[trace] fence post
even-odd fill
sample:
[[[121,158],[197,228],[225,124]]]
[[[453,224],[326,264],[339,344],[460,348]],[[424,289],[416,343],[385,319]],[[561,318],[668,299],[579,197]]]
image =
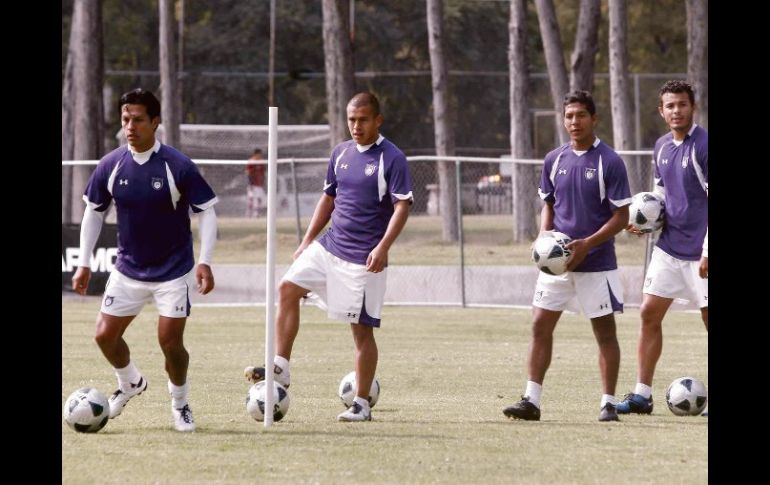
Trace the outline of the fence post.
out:
[[[301,245],[302,241],[302,230],[300,218],[300,210],[298,194],[298,190],[296,174],[295,167],[295,162],[294,158],[290,158],[290,167],[292,176],[294,197],[295,201],[295,208],[296,230],[297,235],[298,239],[298,245]]]
[[[464,272],[464,236],[463,229],[462,206],[461,173],[461,169],[460,160],[456,158],[455,163],[456,195],[457,219],[459,251],[460,273],[461,306],[466,307],[465,283]]]

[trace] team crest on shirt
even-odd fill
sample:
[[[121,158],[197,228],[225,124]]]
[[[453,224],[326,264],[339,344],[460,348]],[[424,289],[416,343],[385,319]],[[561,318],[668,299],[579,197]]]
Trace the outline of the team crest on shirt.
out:
[[[160,190],[163,186],[163,179],[159,177],[154,177],[152,178],[152,182],[151,184],[153,189],[158,190]]]
[[[584,173],[586,180],[592,180],[595,176],[596,170],[598,169],[590,168],[586,168]]]
[[[686,168],[688,164],[689,158],[686,154],[683,158],[682,163],[682,168]]]
[[[376,169],[376,165],[372,164],[367,164],[365,168],[365,174],[366,176],[370,176],[374,173]]]

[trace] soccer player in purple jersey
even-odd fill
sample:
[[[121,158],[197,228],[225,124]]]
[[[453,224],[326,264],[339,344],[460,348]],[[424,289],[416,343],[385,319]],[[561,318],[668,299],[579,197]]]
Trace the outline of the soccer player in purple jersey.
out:
[[[694,94],[691,85],[683,81],[667,81],[660,90],[658,110],[671,131],[656,140],[654,149],[655,177],[655,192],[665,198],[665,224],[654,249],[644,282],[640,337],[638,345],[638,380],[633,393],[628,393],[616,409],[622,414],[631,413],[649,414],[653,411],[652,384],[656,364],[662,352],[662,321],[674,299],[681,298],[696,302],[701,310],[702,319],[708,332],[708,132],[693,122]]]
[[[190,308],[188,282],[194,263],[189,211],[197,213],[199,218],[201,249],[199,261],[194,275],[199,293],[206,295],[214,288],[214,278],[210,266],[211,256],[216,240],[216,217],[213,206],[218,199],[193,162],[179,151],[156,140],[155,132],[160,122],[160,103],[150,91],[138,89],[123,94],[118,103],[127,143],[102,158],[90,178],[83,197],[86,205],[81,227],[79,267],[72,279],[73,289],[81,295],[85,293],[91,275],[90,260],[108,208],[114,200],[117,215],[118,235],[118,257],[105,289],[100,312],[97,317],[95,340],[106,358],[114,366],[119,388],[109,398],[110,418],[117,417],[130,399],[146,390],[147,382],[130,358],[130,350],[122,334],[147,302],[154,301],[159,311],[158,339],[164,355],[175,429],[183,432],[194,431],[195,425],[188,401],[189,384],[187,378],[189,355],[183,344],[183,335]]]
[[[330,318],[349,322],[355,345],[355,363],[357,394],[351,407],[337,417],[339,421],[367,421],[372,419],[367,395],[374,379],[378,358],[378,351],[373,330],[379,326],[387,276],[388,252],[405,225],[413,199],[412,184],[405,155],[391,142],[378,133],[383,120],[377,99],[372,93],[362,92],[352,97],[347,106],[348,126],[352,139],[341,143],[332,150],[322,194],[301,244],[294,254],[294,261],[280,283],[274,367],[275,380],[288,388],[290,382],[289,365],[293,344],[299,329],[299,301],[311,291]],[[255,382],[264,379],[264,368],[248,366],[244,372],[250,381]],[[319,239],[314,240],[330,220],[332,225]]]
[[[502,411],[508,418],[539,421],[542,384],[551,360],[554,329],[564,309],[573,297],[577,297],[583,312],[590,319],[599,350],[599,364],[603,393],[600,403],[599,421],[617,421],[615,390],[619,368],[620,350],[616,335],[614,313],[623,311],[623,290],[618,273],[614,245],[614,236],[626,227],[631,196],[624,162],[614,150],[593,134],[597,119],[594,101],[587,91],[573,91],[564,97],[564,126],[570,137],[570,142],[557,148],[546,155],[539,190],[540,196],[545,202],[541,214],[541,231],[560,231],[573,239],[567,246],[572,252],[567,264],[567,272],[560,275],[539,274],[533,300],[533,324],[528,359],[528,380],[523,398]]]

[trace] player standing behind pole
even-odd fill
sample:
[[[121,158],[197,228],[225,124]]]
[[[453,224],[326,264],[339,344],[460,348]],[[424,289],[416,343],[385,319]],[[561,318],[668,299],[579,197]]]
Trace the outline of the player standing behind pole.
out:
[[[708,332],[708,132],[693,122],[694,94],[691,85],[683,81],[667,81],[660,89],[658,110],[671,131],[657,140],[654,148],[655,178],[654,191],[665,198],[665,224],[654,249],[644,282],[643,299],[640,311],[641,327],[638,348],[638,380],[633,393],[627,394],[617,408],[620,414],[632,413],[649,414],[653,411],[652,384],[656,364],[662,352],[662,321],[674,298],[682,298],[698,303],[702,318]],[[629,231],[639,233],[629,226]]]
[[[567,265],[568,272],[555,276],[540,272],[533,300],[533,326],[528,358],[528,382],[521,400],[504,409],[503,413],[511,419],[540,420],[540,399],[544,378],[551,361],[554,329],[569,300],[576,295],[585,315],[590,319],[599,349],[599,363],[603,392],[601,400],[599,421],[617,421],[615,390],[620,362],[620,350],[616,335],[614,313],[623,311],[623,291],[618,273],[614,245],[614,236],[626,227],[631,196],[624,162],[614,150],[593,134],[597,119],[594,101],[587,91],[573,91],[564,96],[564,126],[570,137],[570,142],[546,154],[539,190],[540,197],[545,201],[541,214],[541,231],[557,230],[573,239],[567,246],[572,252]]]
[[[252,161],[263,160],[263,153],[260,148],[256,148],[249,159],[251,163],[247,163],[246,170],[248,180],[247,187],[247,206],[246,217],[258,217],[263,212],[263,208],[265,204],[266,196],[264,188],[265,172],[265,165],[254,163]]]
[[[353,139],[341,143],[332,150],[322,194],[301,244],[294,254],[294,261],[279,285],[279,305],[276,321],[276,353],[274,361],[275,380],[286,387],[290,384],[290,360],[293,344],[299,329],[299,301],[311,291],[317,296],[330,318],[349,322],[355,345],[355,363],[357,394],[352,405],[336,418],[340,421],[371,421],[368,393],[374,378],[379,356],[373,329],[379,326],[386,285],[388,252],[404,226],[413,200],[411,179],[405,155],[391,142],[378,133],[383,120],[377,99],[372,93],[362,92],[352,97],[347,106],[348,127]],[[265,368],[248,366],[244,371],[251,383],[264,379]],[[331,227],[318,240],[314,240],[331,218]]]
[[[109,399],[111,419],[117,417],[130,399],[147,389],[147,382],[130,358],[130,350],[122,334],[148,301],[153,300],[158,308],[158,340],[164,354],[175,429],[179,431],[194,431],[195,425],[188,401],[189,384],[187,378],[189,355],[183,344],[185,324],[190,312],[188,277],[194,266],[193,247],[189,211],[198,212],[201,246],[195,277],[199,293],[206,295],[214,288],[214,279],[210,266],[211,256],[216,240],[216,217],[213,206],[219,200],[191,160],[179,151],[156,140],[155,132],[160,122],[160,103],[151,92],[138,88],[120,96],[119,109],[127,143],[102,158],[91,176],[83,196],[86,206],[81,226],[79,267],[72,279],[73,290],[84,295],[90,278],[90,258],[101,229],[106,211],[113,200],[117,211],[118,239],[118,257],[105,289],[100,312],[97,317],[95,340],[104,355],[115,369],[119,386]]]

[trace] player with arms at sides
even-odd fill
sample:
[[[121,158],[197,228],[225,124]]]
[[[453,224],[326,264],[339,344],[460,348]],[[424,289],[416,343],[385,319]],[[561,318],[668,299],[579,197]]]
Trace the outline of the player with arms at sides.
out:
[[[689,83],[673,80],[665,83],[660,89],[658,111],[671,130],[656,141],[654,149],[655,178],[654,191],[665,199],[665,222],[651,257],[643,288],[643,300],[640,311],[641,324],[638,348],[638,381],[633,392],[626,395],[617,408],[620,414],[634,413],[649,414],[653,411],[652,384],[655,368],[662,351],[662,322],[675,297],[698,303],[705,327],[708,332],[708,132],[692,121],[695,107],[694,92]],[[633,227],[629,226],[628,231],[639,233]]]
[[[388,252],[405,225],[413,199],[412,184],[405,156],[398,147],[378,132],[383,120],[377,98],[372,93],[362,92],[352,97],[346,108],[348,125],[352,139],[341,143],[332,150],[322,194],[301,244],[294,254],[294,261],[279,285],[279,306],[276,319],[276,355],[274,361],[275,380],[286,387],[290,384],[290,361],[293,344],[299,330],[300,300],[311,291],[331,318],[350,323],[355,347],[355,363],[357,394],[352,405],[336,418],[340,421],[370,421],[371,417],[368,393],[374,378],[378,360],[378,351],[373,330],[379,326],[386,285]],[[265,368],[249,366],[244,372],[251,383],[264,379]],[[332,225],[319,239],[314,240],[330,219]]]
[[[247,206],[246,217],[259,217],[262,213],[266,198],[266,194],[264,189],[265,169],[265,165],[254,163],[259,160],[263,160],[263,153],[260,148],[256,148],[250,157],[245,169],[247,176]]]
[[[594,335],[599,347],[599,365],[603,392],[600,403],[599,421],[617,421],[615,390],[619,370],[620,350],[616,335],[614,312],[623,312],[623,289],[618,273],[613,237],[627,226],[631,196],[624,162],[612,148],[595,136],[594,130],[597,120],[595,103],[587,91],[574,91],[566,94],[563,103],[564,126],[571,141],[546,154],[539,192],[545,202],[541,214],[541,231],[559,231],[573,239],[567,246],[571,253],[565,273],[558,275],[539,273],[533,300],[533,324],[528,359],[528,380],[521,400],[504,409],[503,413],[509,418],[539,421],[542,385],[551,360],[555,327],[568,302],[576,296],[584,314],[590,319]]]
[[[158,310],[158,340],[164,356],[175,429],[183,432],[194,431],[195,425],[188,401],[189,384],[187,378],[189,355],[183,344],[183,335],[190,308],[188,279],[195,265],[189,212],[198,213],[201,245],[199,262],[194,271],[198,292],[205,295],[215,287],[210,262],[216,239],[217,221],[213,206],[218,199],[193,162],[181,152],[156,140],[155,132],[160,122],[160,103],[150,91],[137,89],[123,94],[119,101],[120,120],[128,142],[102,158],[91,176],[83,196],[86,206],[81,226],[79,267],[72,279],[73,290],[84,295],[90,278],[90,258],[100,232],[106,211],[114,200],[117,215],[118,235],[118,258],[106,286],[96,324],[95,340],[103,354],[115,369],[119,386],[109,399],[111,419],[117,417],[130,399],[146,390],[148,383],[131,359],[129,347],[123,337],[124,332],[147,302],[154,301]]]

